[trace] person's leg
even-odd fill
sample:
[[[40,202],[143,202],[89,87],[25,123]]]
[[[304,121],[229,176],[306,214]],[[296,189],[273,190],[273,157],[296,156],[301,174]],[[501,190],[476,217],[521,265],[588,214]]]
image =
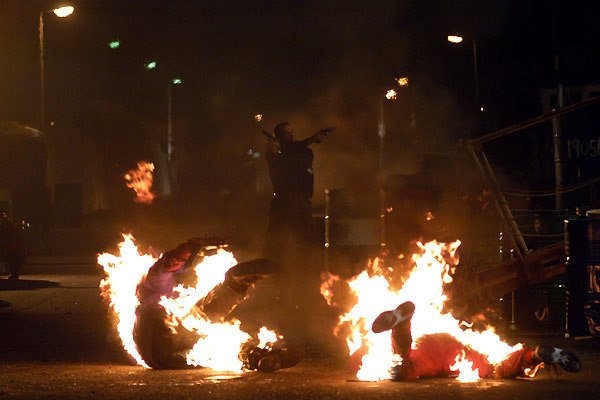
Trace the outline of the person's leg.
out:
[[[258,280],[276,274],[279,270],[279,265],[273,261],[262,258],[240,263],[228,270],[225,276],[224,281],[213,288],[204,298],[200,300],[196,306],[213,321],[223,320],[245,297],[247,289]]]
[[[524,348],[514,352],[506,359],[494,367],[494,376],[498,378],[512,378],[517,377],[534,376],[537,371],[538,366],[543,363],[550,365],[557,365],[569,372],[578,372],[581,368],[581,362],[575,354],[567,350],[541,345],[534,348]]]

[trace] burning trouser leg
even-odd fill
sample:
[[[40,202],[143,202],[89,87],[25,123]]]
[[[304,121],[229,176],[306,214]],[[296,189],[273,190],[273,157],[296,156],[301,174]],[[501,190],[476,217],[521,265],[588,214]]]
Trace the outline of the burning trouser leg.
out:
[[[137,313],[136,323],[134,329],[134,337],[139,353],[148,366],[155,369],[168,369],[183,368],[187,367],[185,356],[185,351],[192,347],[198,337],[196,334],[189,332],[184,329],[179,329],[175,335],[165,322],[167,318],[166,313],[161,309],[138,309]]]
[[[187,367],[185,356],[186,352],[193,347],[199,337],[197,333],[190,332],[180,326],[172,327],[167,325],[167,316],[163,308],[155,307],[140,307],[136,311],[137,316],[134,331],[134,339],[141,356],[148,366],[158,369],[183,368]],[[273,262],[264,258],[237,264],[227,272],[224,281],[211,290],[205,297],[196,304],[194,312],[200,312],[206,315],[213,322],[221,321],[244,299],[247,289],[258,280],[277,272],[278,266]]]
[[[240,263],[228,270],[225,276],[224,281],[216,286],[203,298],[196,305],[211,321],[215,322],[223,320],[245,297],[249,287],[259,280],[279,272],[279,265],[273,261],[262,258]]]
[[[222,321],[245,297],[247,289],[258,280],[279,272],[279,264],[267,259],[258,259],[241,263],[235,266],[228,271],[223,282],[211,290],[196,306],[200,310],[213,322]],[[271,372],[283,368],[287,368],[297,364],[303,357],[303,349],[288,346],[284,340],[279,340],[274,343],[267,344],[265,348],[257,347],[258,341],[248,341],[241,350],[239,356],[244,365],[244,369],[251,370],[258,370],[264,372]]]

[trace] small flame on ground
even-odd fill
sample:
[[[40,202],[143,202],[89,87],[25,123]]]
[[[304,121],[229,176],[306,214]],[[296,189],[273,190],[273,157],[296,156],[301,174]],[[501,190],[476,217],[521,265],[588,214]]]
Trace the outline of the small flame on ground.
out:
[[[397,98],[397,92],[393,89],[389,89],[386,94],[385,97],[389,100],[393,100]]]
[[[468,360],[463,352],[456,356],[454,365],[450,366],[450,371],[457,371],[460,373],[456,379],[461,382],[474,382],[479,380],[479,369],[473,369],[473,362]]]
[[[263,115],[261,114],[256,114],[254,117],[255,121],[257,122],[261,122],[263,118]]]
[[[154,164],[145,161],[137,162],[137,169],[128,170],[124,177],[127,187],[132,188],[136,194],[135,202],[150,204],[156,196],[151,190],[153,182],[153,178]]]
[[[278,335],[273,331],[270,330],[264,326],[262,327],[261,327],[258,334],[257,334],[259,341],[258,347],[265,348],[267,345],[275,343],[279,338],[282,338],[282,336]]]
[[[427,212],[426,216],[426,220],[429,221],[433,220],[435,217],[431,212]]]

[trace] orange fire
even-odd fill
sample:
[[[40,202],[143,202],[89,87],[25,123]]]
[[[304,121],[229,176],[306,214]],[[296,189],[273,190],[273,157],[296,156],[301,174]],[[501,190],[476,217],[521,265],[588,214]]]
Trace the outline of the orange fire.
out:
[[[186,355],[188,365],[208,367],[218,371],[242,371],[242,363],[237,356],[243,344],[252,338],[249,334],[240,330],[240,321],[235,320],[214,323],[201,313],[193,311],[194,304],[208,294],[210,290],[223,281],[227,270],[238,263],[232,253],[219,248],[216,254],[204,257],[193,269],[199,278],[195,287],[186,287],[180,285],[174,289],[179,295],[173,298],[162,297],[160,303],[165,308],[167,315],[167,324],[172,327],[181,326],[189,331],[198,333],[200,337],[193,347]],[[133,339],[133,333],[136,317],[135,310],[139,303],[136,293],[137,286],[157,260],[151,256],[140,254],[131,234],[125,234],[123,242],[119,244],[119,256],[106,253],[98,255],[98,264],[104,268],[107,277],[100,282],[101,293],[108,301],[117,318],[117,330],[126,351],[131,355],[138,365],[148,368],[139,353]],[[280,336],[262,326],[258,335],[261,345],[276,341]]]
[[[128,170],[124,177],[127,187],[131,188],[135,191],[136,195],[135,201],[141,203],[150,204],[156,196],[151,190],[153,182],[153,178],[154,164],[145,161],[137,162],[137,169]]]
[[[387,90],[385,97],[389,100],[393,100],[397,98],[397,93],[394,89],[391,89]]]
[[[417,307],[411,323],[412,338],[416,340],[425,334],[448,333],[467,346],[487,356],[489,361],[493,364],[499,363],[511,353],[521,348],[521,343],[512,347],[502,341],[491,327],[482,332],[473,331],[466,322],[457,320],[452,314],[442,310],[447,299],[443,291],[443,285],[452,281],[452,273],[458,262],[456,251],[460,245],[460,241],[447,244],[434,241],[423,244],[417,243],[420,249],[419,253],[412,256],[409,275],[398,290],[392,287],[392,278],[387,278],[389,270],[384,269],[380,260],[376,259],[368,269],[344,284],[355,296],[355,301],[350,311],[340,316],[334,334],[344,334],[350,355],[365,345],[368,350],[362,359],[362,365],[356,376],[359,380],[376,381],[390,378],[390,368],[402,362],[401,357],[392,353],[391,337],[388,331],[376,335],[370,329],[374,320],[382,311],[395,309],[398,305],[406,301],[412,301]],[[335,292],[344,283],[330,274],[321,286],[321,293],[330,305],[335,305]],[[470,366],[457,360],[456,368],[463,374],[468,374]]]

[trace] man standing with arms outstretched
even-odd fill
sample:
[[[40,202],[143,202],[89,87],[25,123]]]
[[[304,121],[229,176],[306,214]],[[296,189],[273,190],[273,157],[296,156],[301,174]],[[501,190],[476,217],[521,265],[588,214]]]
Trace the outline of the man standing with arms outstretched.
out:
[[[300,322],[294,315],[302,315],[300,300],[305,300],[313,276],[318,281],[318,270],[306,270],[307,266],[319,265],[318,263],[307,262],[307,258],[312,257],[315,252],[310,247],[313,238],[311,201],[314,181],[313,170],[313,153],[309,146],[314,143],[320,143],[333,128],[324,129],[301,141],[295,140],[293,127],[288,123],[283,121],[274,127],[274,136],[267,144],[266,157],[273,189],[273,193],[270,203],[263,256],[281,263],[283,270],[279,280],[277,300],[286,322]],[[299,331],[290,325],[287,333]],[[318,282],[314,293],[318,296]]]

